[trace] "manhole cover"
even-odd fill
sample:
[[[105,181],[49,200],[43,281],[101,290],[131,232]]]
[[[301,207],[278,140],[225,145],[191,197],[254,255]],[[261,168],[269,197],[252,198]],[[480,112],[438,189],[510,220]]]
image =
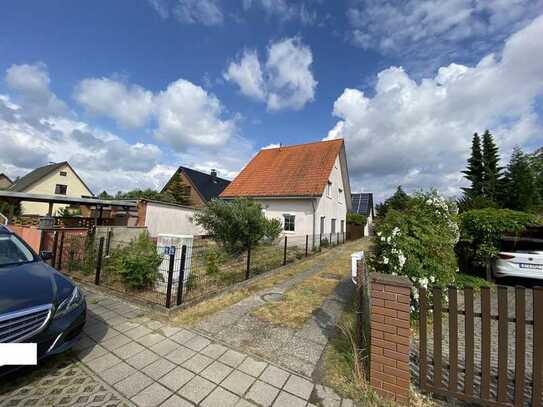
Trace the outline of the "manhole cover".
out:
[[[281,293],[277,293],[273,292],[271,293],[267,293],[261,296],[261,299],[266,302],[280,302],[283,298],[283,294]]]

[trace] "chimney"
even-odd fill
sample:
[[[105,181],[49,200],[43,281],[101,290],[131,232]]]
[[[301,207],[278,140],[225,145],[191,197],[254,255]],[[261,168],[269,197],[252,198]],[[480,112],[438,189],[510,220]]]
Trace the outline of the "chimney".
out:
[[[217,171],[215,169],[211,169],[210,174],[214,179],[217,175]]]

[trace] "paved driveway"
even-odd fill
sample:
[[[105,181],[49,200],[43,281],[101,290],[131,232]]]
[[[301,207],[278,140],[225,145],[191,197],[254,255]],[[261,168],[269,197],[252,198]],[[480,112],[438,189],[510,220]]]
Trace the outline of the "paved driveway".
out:
[[[307,378],[262,359],[247,354],[189,329],[173,326],[155,319],[148,318],[145,311],[135,306],[103,294],[87,291],[86,295],[89,307],[88,319],[83,338],[72,352],[49,360],[40,367],[26,369],[2,380],[0,384],[0,406],[61,406],[65,405],[90,406],[173,406],[178,407],[198,405],[203,406],[311,406],[315,405],[346,406],[353,405],[349,400],[342,400],[329,390],[317,385]]]

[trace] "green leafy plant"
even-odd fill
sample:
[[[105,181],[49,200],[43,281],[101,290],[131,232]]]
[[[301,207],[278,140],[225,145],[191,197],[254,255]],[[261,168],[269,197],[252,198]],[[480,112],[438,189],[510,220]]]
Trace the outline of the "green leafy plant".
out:
[[[126,286],[132,289],[142,289],[154,286],[157,281],[163,281],[163,277],[159,271],[159,267],[162,261],[162,257],[157,251],[155,244],[146,233],[141,233],[137,238],[133,240],[127,245],[123,247],[115,248],[109,258],[105,268],[108,274],[116,274]]]
[[[212,246],[208,248],[205,254],[205,263],[206,273],[209,275],[217,274],[220,270],[220,266],[224,260],[224,256],[220,249]]]
[[[267,238],[273,241],[277,239],[279,237],[283,230],[283,228],[282,224],[280,220],[275,218],[273,219],[264,219],[265,223],[265,229],[264,233]]]
[[[237,254],[247,249],[249,245],[254,246],[264,237],[272,239],[277,237],[277,222],[270,221],[263,215],[261,205],[254,201],[242,198],[229,201],[214,199],[204,208],[195,214],[194,218],[195,222],[201,226],[223,247],[231,254]]]
[[[485,264],[497,255],[499,248],[500,239],[506,233],[519,235],[528,225],[540,223],[537,216],[533,214],[505,209],[486,208],[482,209],[472,210],[465,212],[460,215],[460,243],[463,247],[469,259],[479,264]]]
[[[356,213],[348,213],[346,217],[346,220],[348,224],[354,224],[362,226],[366,225],[367,219],[367,217],[363,215]]]
[[[397,189],[393,195],[382,203],[376,205],[376,211],[377,217],[383,218],[387,215],[388,210],[393,209],[401,211],[407,208],[411,198],[408,194],[404,192],[401,186],[398,186]]]

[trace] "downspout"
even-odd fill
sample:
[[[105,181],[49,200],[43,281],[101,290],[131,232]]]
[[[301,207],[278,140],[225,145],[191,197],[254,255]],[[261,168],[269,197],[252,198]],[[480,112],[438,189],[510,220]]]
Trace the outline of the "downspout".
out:
[[[316,212],[315,203],[315,199],[311,199],[312,206],[313,210],[313,219],[312,242],[312,246],[313,250],[315,248],[315,244],[316,218]]]

